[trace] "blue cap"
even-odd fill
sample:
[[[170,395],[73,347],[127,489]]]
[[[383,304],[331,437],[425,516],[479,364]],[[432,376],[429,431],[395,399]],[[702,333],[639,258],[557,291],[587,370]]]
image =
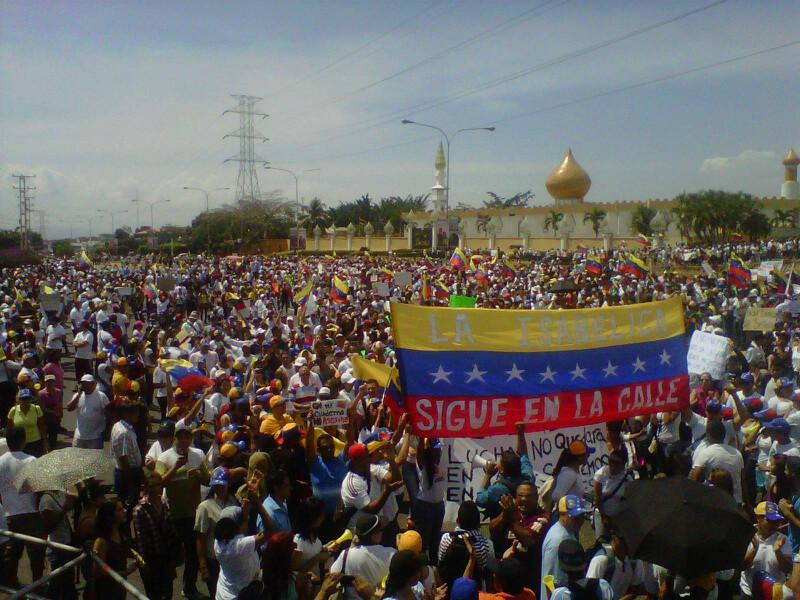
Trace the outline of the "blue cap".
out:
[[[721,405],[718,401],[712,400],[706,403],[706,411],[717,412],[721,411],[722,409],[722,403]]]
[[[758,516],[762,516],[766,519],[772,521],[779,521],[784,520],[780,513],[778,505],[769,501],[765,501],[758,504],[755,508],[754,513]]]
[[[794,380],[788,377],[781,377],[779,381],[779,386],[777,386],[781,388],[790,387],[794,387]]]
[[[744,372],[739,376],[740,381],[747,383],[750,383],[754,382],[754,377],[752,373],[750,372]]]
[[[790,425],[785,419],[781,418],[776,418],[765,424],[765,428],[774,430],[779,431],[785,434],[788,434],[790,430]]]
[[[450,600],[478,600],[479,596],[479,590],[477,582],[472,579],[464,577],[460,577],[453,582],[450,595]]]
[[[558,505],[558,510],[559,514],[567,514],[568,516],[575,517],[591,513],[591,508],[580,497],[573,495],[566,495],[559,500]]]
[[[25,398],[33,398],[34,394],[33,394],[32,390],[31,390],[27,388],[24,388],[19,391],[19,397],[20,399]]]
[[[217,467],[212,473],[210,480],[209,486],[222,485],[229,485],[229,477],[228,470],[224,467]]]

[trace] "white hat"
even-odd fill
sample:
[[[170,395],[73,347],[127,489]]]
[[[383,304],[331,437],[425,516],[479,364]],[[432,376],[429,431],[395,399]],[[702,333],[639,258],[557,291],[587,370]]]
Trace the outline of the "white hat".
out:
[[[343,374],[342,375],[340,379],[343,384],[349,384],[354,382],[355,381],[355,377],[348,371]]]
[[[328,387],[321,387],[318,392],[318,397],[323,397],[330,396],[331,392],[330,388]]]
[[[90,374],[85,374],[81,377],[80,382],[91,383],[95,381],[95,377]]]
[[[304,357],[298,357],[294,362],[294,367],[299,368],[307,365],[307,359]]]

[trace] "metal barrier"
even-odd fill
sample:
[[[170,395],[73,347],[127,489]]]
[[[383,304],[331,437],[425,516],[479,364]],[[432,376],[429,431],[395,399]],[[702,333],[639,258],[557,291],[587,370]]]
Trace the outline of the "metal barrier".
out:
[[[39,588],[63,572],[77,565],[89,557],[98,564],[106,575],[112,578],[137,600],[149,600],[147,596],[135,587],[106,563],[92,552],[85,552],[83,549],[30,536],[6,530],[0,529],[0,536],[16,539],[25,542],[43,545],[66,552],[78,554],[78,556],[39,579],[18,590],[4,586],[0,586],[0,590],[11,594],[11,599],[26,598],[39,599],[44,597],[30,593],[35,589]]]

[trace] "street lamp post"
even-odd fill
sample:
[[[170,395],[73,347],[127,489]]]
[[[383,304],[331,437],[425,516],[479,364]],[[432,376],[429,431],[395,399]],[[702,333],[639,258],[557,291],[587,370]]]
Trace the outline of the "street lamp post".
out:
[[[160,199],[153,202],[147,202],[150,208],[151,233],[151,235],[154,235],[154,218],[153,207],[157,204],[166,203],[170,202],[170,199]]]
[[[205,196],[206,202],[206,213],[210,212],[209,192],[203,188],[188,186],[183,186],[183,189],[186,190],[201,191]],[[210,252],[211,238],[210,234],[211,228],[210,219],[207,218],[207,252],[211,253]],[[217,191],[227,190],[231,189],[228,187],[221,188],[216,188]]]
[[[295,179],[295,195],[296,217],[296,225],[299,225],[299,221],[301,205],[299,199],[299,178],[296,172],[289,169],[276,167],[266,164],[265,169],[280,171],[288,173]],[[312,169],[307,169],[302,171],[302,174],[318,171],[322,169],[316,168]]]
[[[459,133],[470,131],[481,131],[494,132],[496,128],[492,126],[490,127],[474,127],[458,129],[453,134],[449,135],[441,128],[437,126],[405,119],[400,122],[405,125],[410,124],[433,129],[439,131],[444,138],[446,143],[446,181],[445,185],[446,189],[446,200],[447,198],[446,210],[449,211],[450,173],[450,150],[451,140],[455,138]]]
[[[115,227],[114,220],[115,215],[127,213],[127,209],[116,211],[111,210],[107,209],[97,209],[97,212],[102,213],[109,214],[111,221],[111,234],[113,238],[116,231]]]

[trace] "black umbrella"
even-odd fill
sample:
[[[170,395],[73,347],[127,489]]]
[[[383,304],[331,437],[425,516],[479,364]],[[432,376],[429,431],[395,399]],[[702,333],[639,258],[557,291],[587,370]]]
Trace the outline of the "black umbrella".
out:
[[[722,490],[681,477],[650,480],[636,480],[627,486],[621,509],[614,522],[632,557],[657,564],[689,578],[715,571],[740,567],[748,545],[754,534],[753,525],[731,496]]]

